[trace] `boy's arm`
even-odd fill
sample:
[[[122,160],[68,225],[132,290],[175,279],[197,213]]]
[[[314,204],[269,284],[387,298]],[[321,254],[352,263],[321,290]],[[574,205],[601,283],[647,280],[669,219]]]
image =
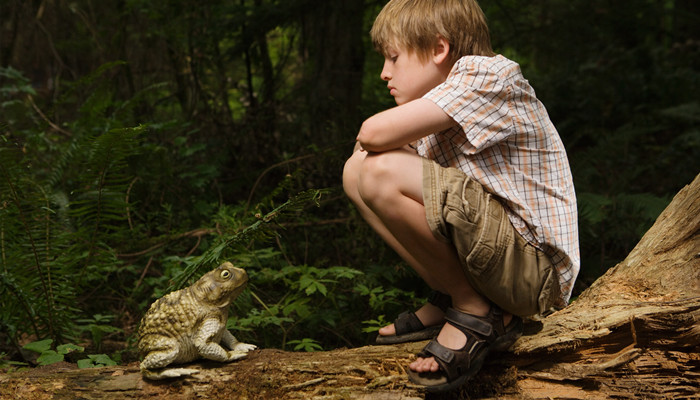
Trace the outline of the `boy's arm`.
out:
[[[413,142],[423,137],[449,128],[455,125],[455,121],[431,100],[420,98],[379,113],[365,120],[357,137],[359,143],[363,149],[372,152],[381,152],[396,149]]]

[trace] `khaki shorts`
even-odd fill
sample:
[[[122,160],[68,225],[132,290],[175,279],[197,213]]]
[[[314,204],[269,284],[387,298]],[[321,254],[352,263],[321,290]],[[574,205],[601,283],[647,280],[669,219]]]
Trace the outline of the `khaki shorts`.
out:
[[[434,235],[440,240],[454,244],[460,259],[464,273],[471,285],[480,293],[506,311],[521,316],[543,314],[550,310],[560,296],[559,284],[550,259],[539,249],[528,243],[513,227],[501,203],[478,183],[457,169],[443,167],[431,160],[423,159],[423,195],[428,223]]]

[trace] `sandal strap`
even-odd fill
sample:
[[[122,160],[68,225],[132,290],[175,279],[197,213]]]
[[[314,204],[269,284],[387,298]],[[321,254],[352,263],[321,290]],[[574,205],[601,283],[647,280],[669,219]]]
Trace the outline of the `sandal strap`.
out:
[[[427,299],[428,302],[435,306],[439,308],[444,312],[452,306],[452,299],[449,295],[436,290],[432,290]]]
[[[441,372],[451,381],[460,376],[470,369],[477,358],[481,359],[477,363],[483,362],[483,358],[484,354],[480,353],[486,345],[485,341],[477,339],[472,336],[472,338],[468,338],[467,342],[463,348],[458,350],[454,350],[446,347],[441,344],[435,339],[431,340],[418,355],[420,357],[433,357],[440,367]]]
[[[407,333],[418,331],[425,329],[424,325],[419,319],[414,312],[405,311],[398,315],[398,316],[394,322],[395,332],[396,330],[396,335],[401,335]]]
[[[415,373],[409,370],[409,376],[413,382],[425,385],[430,389],[440,390],[450,390],[463,384],[465,380],[473,377],[483,365],[486,358],[491,351],[502,351],[507,349],[520,335],[522,331],[522,324],[519,318],[514,316],[513,322],[504,328],[502,320],[502,310],[493,304],[486,317],[479,317],[450,308],[446,312],[445,318],[448,323],[463,332],[466,337],[466,344],[460,349],[449,349],[438,342],[436,338],[430,341],[417,356],[422,358],[433,357],[439,366],[439,371],[428,375],[442,375],[441,380],[431,377],[424,380],[419,379],[423,373]]]
[[[494,332],[496,336],[500,336],[504,334],[506,330],[503,321],[503,313],[502,309],[495,304],[492,303],[488,314],[485,319],[493,326]]]
[[[431,340],[424,348],[422,354],[428,354],[443,361],[448,364],[452,362],[455,358],[455,354],[454,350],[448,348],[442,345],[436,340]]]
[[[489,338],[493,333],[493,328],[492,324],[478,317],[458,311],[450,307],[446,312],[445,319],[451,324],[459,329],[467,335],[477,333],[484,338]],[[471,331],[466,333],[465,330]]]
[[[396,333],[396,335],[400,335],[422,330],[426,328],[414,312],[406,311],[398,315],[394,322]],[[434,290],[428,295],[428,302],[439,308],[444,312],[450,307],[451,307],[452,301],[450,296],[444,293]]]

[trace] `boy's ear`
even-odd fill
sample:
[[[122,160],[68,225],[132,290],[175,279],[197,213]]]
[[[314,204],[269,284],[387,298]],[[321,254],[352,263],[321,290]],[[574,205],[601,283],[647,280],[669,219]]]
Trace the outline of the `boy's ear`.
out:
[[[450,45],[448,41],[443,37],[438,35],[437,39],[436,44],[433,51],[433,61],[437,64],[441,64],[449,60]]]

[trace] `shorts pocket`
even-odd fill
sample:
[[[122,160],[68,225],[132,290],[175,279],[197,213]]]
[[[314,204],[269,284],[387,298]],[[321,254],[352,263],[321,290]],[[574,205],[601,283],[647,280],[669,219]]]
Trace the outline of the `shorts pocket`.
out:
[[[502,264],[502,256],[506,238],[500,233],[508,230],[503,229],[503,223],[509,223],[504,214],[502,206],[499,203],[492,199],[491,195],[485,195],[485,205],[488,212],[483,214],[477,238],[471,250],[468,254],[465,261],[467,267],[475,277],[484,276],[488,276],[496,264]]]
[[[472,251],[479,239],[481,231],[480,223],[483,219],[485,200],[486,197],[480,185],[465,176],[461,176],[459,180],[457,180],[452,184],[452,188],[447,193],[443,210],[443,218],[449,229],[451,235],[450,239],[456,248],[462,263]]]
[[[476,242],[478,231],[478,227],[476,223],[471,222],[466,218],[463,210],[454,209],[450,207],[447,207],[443,210],[445,223],[449,227],[449,231],[451,236],[449,239],[454,245],[461,259],[464,260],[468,255]]]

